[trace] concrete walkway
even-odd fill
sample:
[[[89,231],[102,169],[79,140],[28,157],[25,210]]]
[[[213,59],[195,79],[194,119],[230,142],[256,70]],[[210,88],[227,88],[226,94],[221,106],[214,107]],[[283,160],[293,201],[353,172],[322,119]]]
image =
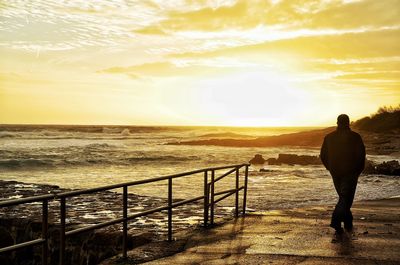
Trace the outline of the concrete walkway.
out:
[[[174,255],[149,262],[144,264],[245,264],[386,264],[400,264],[400,199],[385,200],[362,202],[355,204],[353,210],[356,228],[353,234],[346,234],[340,242],[332,243],[333,231],[328,227],[330,214],[333,206],[314,207],[262,213],[253,213],[225,224],[197,233],[190,237],[182,247],[182,252]]]

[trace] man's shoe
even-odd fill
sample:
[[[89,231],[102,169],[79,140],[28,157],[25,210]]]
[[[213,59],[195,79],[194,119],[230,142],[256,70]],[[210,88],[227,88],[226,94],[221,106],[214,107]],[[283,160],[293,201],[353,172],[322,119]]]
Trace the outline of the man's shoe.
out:
[[[333,238],[331,242],[334,243],[342,242],[343,240],[343,236],[344,232],[343,228],[340,227],[340,228],[335,229],[335,232]]]

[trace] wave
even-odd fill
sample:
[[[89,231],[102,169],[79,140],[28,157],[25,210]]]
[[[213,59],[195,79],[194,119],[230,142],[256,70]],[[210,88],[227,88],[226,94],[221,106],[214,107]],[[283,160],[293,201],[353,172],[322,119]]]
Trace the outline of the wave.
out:
[[[46,160],[42,159],[2,159],[4,160],[0,160],[0,168],[7,168],[11,169],[25,167],[37,167],[50,166],[52,165],[54,161],[47,159]]]
[[[112,133],[121,133],[121,128],[113,128],[103,127],[102,130],[102,132],[107,134]]]
[[[113,145],[106,143],[92,143],[94,144],[89,144],[84,146],[85,149],[103,149],[101,150],[107,149],[119,147],[117,145]]]
[[[258,136],[253,136],[244,134],[240,134],[232,132],[223,132],[221,133],[212,133],[204,134],[197,137],[202,138],[255,138]]]
[[[60,132],[56,131],[48,130],[42,130],[42,132],[41,130],[39,134],[38,132],[38,135],[43,136],[49,137],[58,136],[60,135]],[[64,134],[65,136],[65,133]]]
[[[126,128],[125,129],[121,131],[121,135],[124,136],[129,136],[130,134],[130,130]]]
[[[197,156],[186,156],[186,157],[166,155],[167,156],[148,156],[150,157],[142,156],[119,156],[111,157],[108,155],[75,155],[74,157],[64,158],[58,158],[56,157],[51,159],[47,158],[39,159],[35,158],[5,159],[0,159],[0,168],[13,170],[14,169],[26,169],[64,167],[76,166],[109,165],[114,165],[125,166],[136,165],[140,163],[156,163],[161,164],[178,163],[186,161],[196,161],[201,159]]]
[[[146,136],[131,133],[131,131],[127,128],[121,130],[117,128],[117,131],[112,130],[112,132],[104,133],[71,132],[54,131],[50,130],[44,130],[32,132],[20,132],[4,131],[0,131],[0,139],[5,138],[16,138],[33,140],[40,139],[65,140],[63,139],[78,139],[101,140],[117,140],[136,139],[149,138]],[[160,136],[161,139],[165,136]]]
[[[187,161],[200,160],[201,158],[197,156],[185,156],[187,157],[175,156],[167,155],[165,156],[145,157],[129,157],[125,160],[131,162],[156,162],[154,161],[161,162],[172,162]]]
[[[21,135],[17,133],[13,132],[3,131],[1,132],[0,133],[0,139],[3,138],[14,138],[21,137]]]

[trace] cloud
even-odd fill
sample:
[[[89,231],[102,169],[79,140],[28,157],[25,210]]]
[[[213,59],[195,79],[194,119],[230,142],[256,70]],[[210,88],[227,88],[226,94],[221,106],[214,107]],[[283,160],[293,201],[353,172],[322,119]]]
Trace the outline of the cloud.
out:
[[[0,88],[6,88],[1,86],[1,85],[20,84],[38,84],[47,85],[53,83],[53,81],[34,76],[31,74],[21,74],[14,72],[0,72]]]
[[[336,5],[313,14],[309,20],[302,25],[306,27],[321,28],[334,27],[338,29],[361,27],[375,27],[399,25],[400,23],[400,0],[384,0],[382,1],[370,0],[358,1],[340,5]]]
[[[97,71],[98,73],[119,74],[125,74],[132,78],[149,77],[160,77],[179,76],[188,75],[192,76],[210,74],[232,71],[242,68],[256,67],[257,64],[234,59],[219,57],[221,58],[205,59],[175,59],[170,61],[156,62],[130,66],[126,67],[113,67]]]
[[[248,16],[246,25],[240,24],[240,20],[247,16],[248,12],[248,4],[243,1],[238,1],[237,3],[231,6],[223,6],[214,9],[210,7],[206,7],[195,11],[184,12],[170,11],[167,15],[167,19],[159,23],[160,27],[170,30],[178,31],[183,30],[194,29],[206,31],[221,30],[234,27],[238,27],[239,25],[246,26],[249,24],[256,25],[252,23],[252,18]]]
[[[0,45],[16,49],[31,51],[57,51],[77,49],[88,47],[107,47],[140,49],[151,54],[164,54],[178,46],[180,50],[204,51],[227,47],[247,45],[272,40],[300,37],[319,34],[333,34],[367,29],[378,30],[384,27],[393,27],[400,26],[400,0],[392,0],[376,1],[372,0],[358,1],[320,1],[312,0],[300,1],[288,0],[274,1],[258,0],[246,1],[242,0],[210,1],[115,1],[100,0],[95,3],[81,0],[62,2],[56,0],[40,1],[16,1],[6,0],[2,10],[0,28],[1,36]],[[143,48],[142,44],[149,38],[155,38],[149,47]]]
[[[149,26],[134,30],[133,31],[133,32],[141,34],[154,35],[167,35],[167,33],[158,26]]]
[[[291,38],[272,41],[265,41],[261,43],[221,49],[205,52],[193,53],[182,53],[172,54],[171,57],[182,58],[195,58],[221,56],[242,56],[256,54],[275,54],[277,53],[291,55],[298,55],[302,57],[314,58],[324,58],[328,59],[332,58],[339,59],[373,57],[383,57],[400,56],[400,52],[398,48],[398,43],[400,43],[400,28],[388,29],[384,29],[378,30],[373,30],[361,29],[353,33],[342,33],[342,31],[333,31],[329,33],[318,32],[314,35],[303,37],[299,36]]]
[[[176,76],[194,73],[198,67],[179,67],[169,62],[155,62],[153,63],[146,63],[144,64],[125,67],[113,67],[98,71],[98,73],[119,74],[123,74],[135,79],[145,77],[163,77]]]
[[[305,67],[310,71],[316,71],[320,70],[329,71],[355,72],[367,72],[372,71],[389,72],[395,70],[400,72],[400,56],[394,56],[392,57],[377,57],[359,58],[339,59],[335,58],[329,59],[314,59],[308,60],[304,62]]]
[[[153,63],[146,63],[144,64],[125,67],[113,67],[98,71],[99,73],[122,74],[127,74],[137,76],[138,74],[143,75],[168,75],[172,73],[176,70],[176,68],[173,64],[166,62],[157,62]]]
[[[100,0],[95,2],[85,1],[61,1],[56,0],[40,1],[17,1],[5,0],[4,6],[0,15],[0,29],[2,46],[6,46],[15,49],[34,51],[38,50],[47,51],[54,51],[87,47],[104,47],[117,46],[128,42],[134,35],[131,29],[140,28],[158,21],[160,17],[156,11],[141,1],[137,2],[125,1],[110,1]]]
[[[271,1],[260,0],[248,1],[240,0],[230,5],[219,6],[215,8],[207,6],[193,10],[170,10],[166,12],[164,19],[157,23],[149,26],[158,28],[164,31],[172,31],[176,32],[185,31],[220,31],[232,29],[250,29],[262,25],[269,26],[284,25],[289,29],[303,28],[330,29],[348,29],[368,26],[373,27],[391,26],[400,24],[400,0],[390,0],[378,1],[374,0],[356,1],[322,1],[308,0],[304,1],[284,0],[274,3]]]
[[[398,82],[400,85],[400,70],[384,71],[376,71],[372,71],[354,72],[350,72],[339,75],[335,78],[342,79],[354,79],[361,80],[359,79],[374,80],[385,80]]]

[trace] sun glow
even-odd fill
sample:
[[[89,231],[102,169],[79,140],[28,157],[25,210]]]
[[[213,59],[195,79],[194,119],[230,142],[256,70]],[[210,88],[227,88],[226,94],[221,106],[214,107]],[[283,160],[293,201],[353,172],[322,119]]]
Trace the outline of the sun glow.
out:
[[[311,100],[312,96],[298,84],[290,82],[293,77],[264,69],[256,71],[233,73],[197,79],[181,87],[167,89],[171,93],[163,93],[160,100],[164,110],[168,110],[188,123],[193,125],[198,124],[238,126],[287,126],[304,124],[301,118],[302,113],[307,110],[307,106]],[[293,112],[298,113],[293,116]]]
[[[299,88],[294,86],[288,82],[288,76],[272,72],[258,71],[259,72],[240,73],[219,77],[201,82],[195,86],[195,94],[201,105],[207,106],[204,111],[208,119],[214,120],[216,124],[221,124],[225,123],[232,126],[285,126],[292,124],[298,118],[293,115],[293,110],[297,110],[301,111],[307,104],[307,95],[305,91]]]

